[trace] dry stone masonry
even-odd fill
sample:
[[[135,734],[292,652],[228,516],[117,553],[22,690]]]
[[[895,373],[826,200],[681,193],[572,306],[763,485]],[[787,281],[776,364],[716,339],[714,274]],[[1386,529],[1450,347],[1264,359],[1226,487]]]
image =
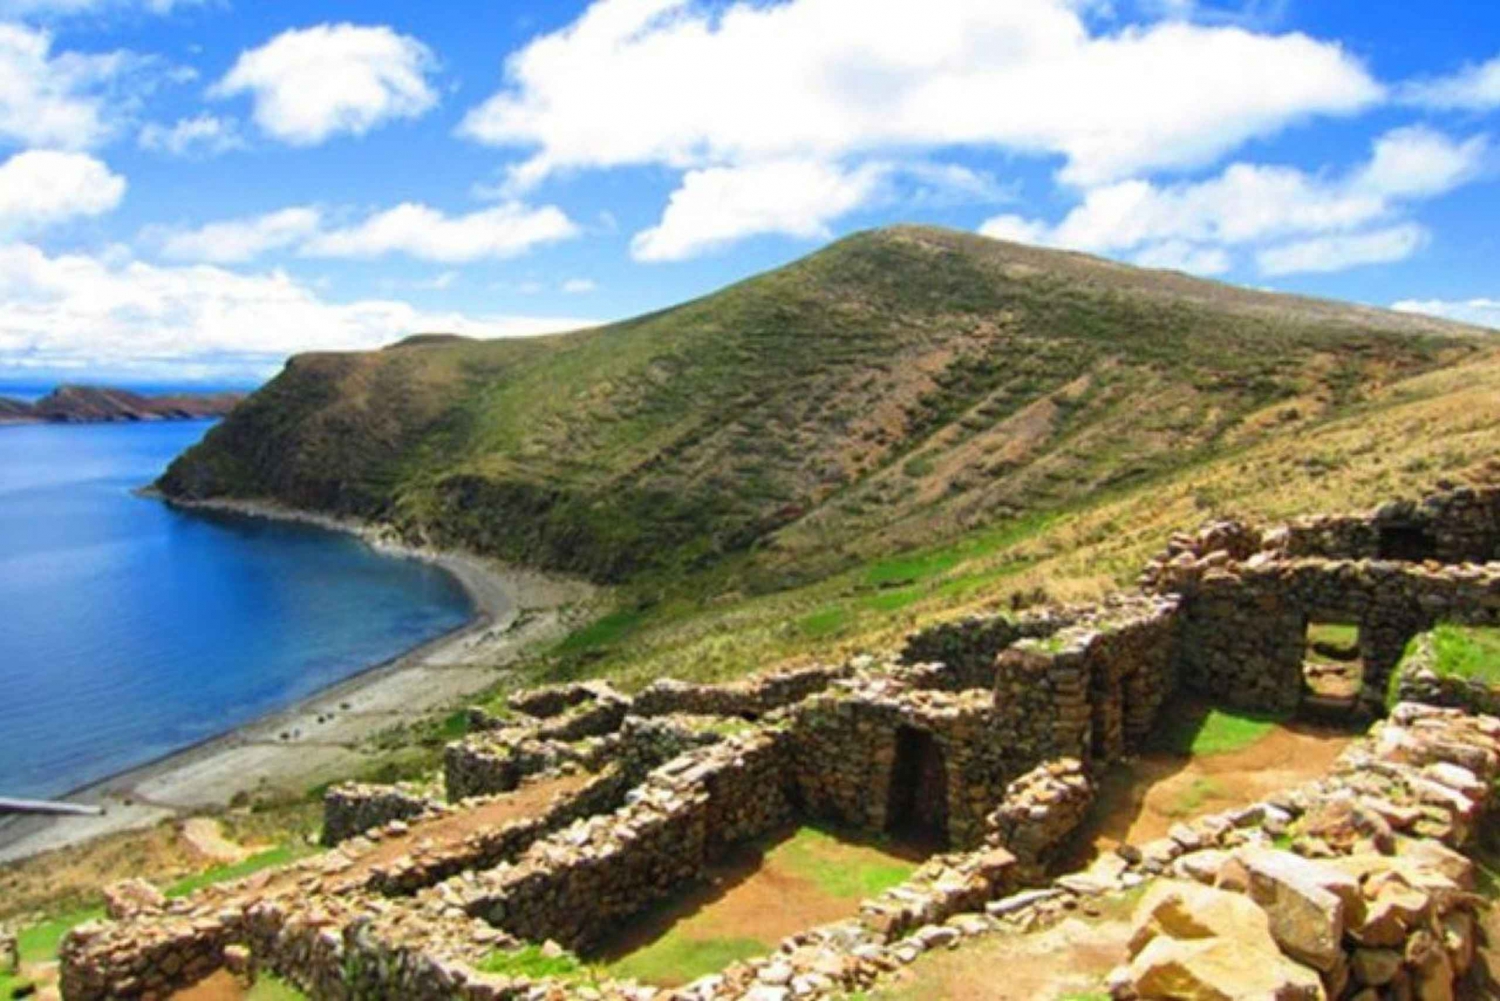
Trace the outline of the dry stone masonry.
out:
[[[1167,838],[1100,856],[1087,870],[1051,878],[1049,870],[1089,811],[1101,770],[1142,750],[1166,702],[1180,687],[1226,704],[1292,712],[1302,705],[1310,623],[1356,625],[1369,691],[1383,690],[1412,638],[1439,623],[1492,624],[1500,605],[1500,491],[1462,489],[1362,516],[1310,519],[1272,530],[1226,521],[1178,538],[1145,571],[1142,591],[1095,606],[939,625],[911,637],[900,659],[797,668],[722,686],[659,681],[631,697],[597,681],[518,693],[504,714],[470,713],[479,731],[448,747],[441,789],[344,785],[327,794],[324,855],[173,901],[134,884],[112,892],[111,918],[75,929],[62,948],[62,990],[69,1001],[166,997],[220,969],[273,971],[320,1001],[387,998],[482,1001],[583,997],[613,1001],[791,1001],[865,989],[930,950],[1049,924],[1082,901],[1147,885],[1128,959],[1110,982],[1117,998],[1198,997],[1451,998],[1472,964],[1478,907],[1468,850],[1490,811],[1500,758],[1494,691],[1440,684],[1416,644],[1390,687],[1403,700],[1322,779],[1249,807],[1176,825]],[[671,991],[626,982],[580,983],[483,972],[489,959],[527,945],[586,951],[744,845],[799,821],[910,836],[938,851],[905,883],[864,902],[850,918],[792,935],[776,951]]]

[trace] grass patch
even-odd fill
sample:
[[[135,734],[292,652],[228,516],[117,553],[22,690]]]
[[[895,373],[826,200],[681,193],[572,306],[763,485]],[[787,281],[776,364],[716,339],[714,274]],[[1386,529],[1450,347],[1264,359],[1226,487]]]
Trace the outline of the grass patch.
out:
[[[45,963],[55,959],[62,940],[71,929],[89,921],[106,917],[102,906],[71,912],[21,930],[18,934],[18,943],[23,964]]]
[[[636,629],[644,617],[642,612],[635,610],[620,610],[604,616],[590,624],[575,631],[559,643],[556,652],[563,655],[581,653],[606,648],[616,644]]]
[[[824,638],[832,636],[843,630],[850,618],[848,610],[838,607],[830,607],[803,617],[798,622],[798,629],[805,635],[811,638]]]
[[[670,934],[629,956],[601,968],[607,976],[623,979],[633,979],[652,984],[683,984],[722,969],[730,963],[749,959],[773,952],[774,944],[747,937],[697,939],[675,934]]]
[[[1164,752],[1194,757],[1230,753],[1250,747],[1284,722],[1282,717],[1220,709],[1168,712],[1153,741],[1156,748]]]
[[[535,979],[558,978],[574,978],[588,973],[588,968],[573,955],[565,952],[556,956],[547,956],[538,945],[528,945],[518,950],[512,951],[497,950],[492,952],[480,962],[479,968],[482,972]]]
[[[1477,681],[1493,686],[1500,685],[1500,629],[1480,627],[1465,627],[1443,624],[1433,630],[1434,671],[1441,676],[1461,678],[1466,680]]]
[[[1360,629],[1354,625],[1325,623],[1316,623],[1309,626],[1307,636],[1309,644],[1317,643],[1347,649],[1357,647]]]
[[[921,600],[924,595],[923,591],[915,587],[896,590],[890,590],[867,596],[861,599],[860,604],[868,610],[884,613],[899,611]]]
[[[816,884],[823,892],[841,899],[860,900],[877,895],[909,878],[917,867],[917,863],[870,851],[854,854],[848,841],[818,828],[801,827],[793,836],[767,852],[766,863],[776,862],[789,871]],[[831,856],[837,859],[837,864],[832,864]]]
[[[307,1001],[307,996],[297,989],[274,975],[262,972],[247,994],[245,1001]]]
[[[241,862],[213,867],[201,873],[186,877],[169,887],[165,892],[169,898],[185,897],[205,887],[242,878],[263,870],[288,864],[310,853],[311,849],[304,849],[299,846],[284,845],[253,856]]]

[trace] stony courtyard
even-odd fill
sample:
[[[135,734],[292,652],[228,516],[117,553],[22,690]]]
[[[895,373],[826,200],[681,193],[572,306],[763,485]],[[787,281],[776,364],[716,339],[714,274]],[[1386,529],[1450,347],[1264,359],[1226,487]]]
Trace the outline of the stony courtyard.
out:
[[[707,1001],[896,996],[925,968],[944,991],[992,997],[1375,999],[1490,997],[1483,926],[1491,917],[1474,861],[1500,780],[1500,725],[1494,688],[1434,671],[1428,633],[1439,626],[1500,626],[1500,490],[1456,489],[1360,515],[1315,518],[1269,529],[1223,521],[1179,538],[1143,572],[1139,591],[1102,604],[948,623],[913,635],[899,655],[775,672],[719,687],[659,681],[631,697],[599,682],[520,692],[504,716],[474,712],[475,732],[448,747],[440,787],[337,786],[325,800],[325,854],[171,902],[141,882],[111,888],[108,919],[75,929],[62,944],[61,990],[65,999],[227,997],[268,972],[317,999],[673,999]],[[1153,758],[1153,742],[1184,704],[1254,711],[1296,723],[1235,767],[1247,779],[1219,797],[1187,795],[1213,776]],[[641,957],[671,939],[703,942],[693,980],[660,976]],[[1016,980],[977,988],[964,957],[1016,967]],[[835,890],[808,874],[819,870],[848,876]],[[1176,807],[1153,801],[1170,778]],[[733,934],[700,932],[706,914]]]

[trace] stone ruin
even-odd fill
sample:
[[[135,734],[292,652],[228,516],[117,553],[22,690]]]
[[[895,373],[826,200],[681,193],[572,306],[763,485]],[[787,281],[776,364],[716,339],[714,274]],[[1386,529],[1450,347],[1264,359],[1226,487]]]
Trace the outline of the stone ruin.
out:
[[[1161,997],[1162,983],[1214,976],[1225,949],[1250,948],[1284,997],[1407,997],[1458,981],[1473,959],[1473,868],[1463,855],[1490,809],[1500,768],[1500,732],[1491,691],[1456,697],[1402,657],[1411,639],[1440,622],[1497,625],[1500,613],[1500,490],[1456,489],[1417,504],[1390,504],[1368,516],[1308,519],[1270,531],[1227,521],[1175,539],[1144,571],[1141,591],[1096,605],[942,624],[912,636],[899,658],[785,670],[717,687],[660,680],[631,698],[598,681],[517,693],[502,716],[473,711],[475,732],[446,749],[442,789],[343,785],[325,800],[326,854],[174,901],[123,893],[109,920],[76,928],[62,945],[62,995],[70,1000],[167,997],[217,971],[272,971],[316,999],[645,999],[790,1001],[864,988],[930,949],[1046,923],[1081,899],[1151,883],[1130,961],[1112,980],[1117,997]],[[1167,839],[1106,854],[1086,871],[1051,878],[1050,868],[1090,809],[1099,773],[1143,748],[1166,701],[1181,689],[1235,707],[1287,712],[1304,705],[1308,626],[1318,621],[1357,626],[1369,712],[1389,685],[1405,699],[1319,781],[1243,809],[1178,825]],[[729,852],[799,820],[917,836],[938,851],[905,883],[861,904],[856,916],[786,938],[778,951],[672,990],[622,981],[586,985],[483,971],[488,957],[534,945],[582,952],[695,880]]]

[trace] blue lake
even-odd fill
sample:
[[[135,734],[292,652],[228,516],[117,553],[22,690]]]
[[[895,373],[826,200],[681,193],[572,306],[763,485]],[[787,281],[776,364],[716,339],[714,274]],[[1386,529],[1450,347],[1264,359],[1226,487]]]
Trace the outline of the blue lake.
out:
[[[132,494],[205,433],[212,422],[0,427],[0,796],[52,797],[232,729],[464,624],[474,612],[455,579],[431,565],[376,553],[351,536],[314,527],[233,516],[184,513]]]

